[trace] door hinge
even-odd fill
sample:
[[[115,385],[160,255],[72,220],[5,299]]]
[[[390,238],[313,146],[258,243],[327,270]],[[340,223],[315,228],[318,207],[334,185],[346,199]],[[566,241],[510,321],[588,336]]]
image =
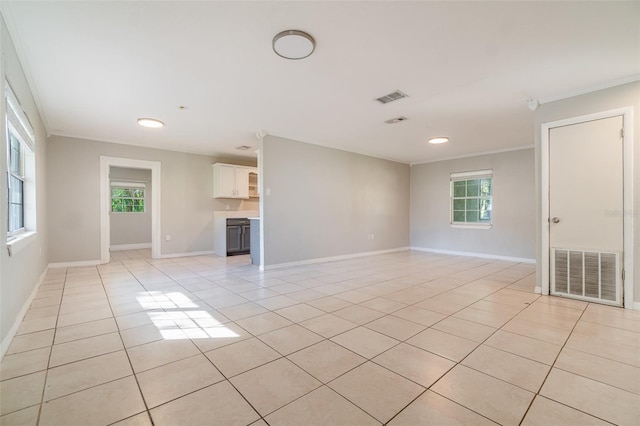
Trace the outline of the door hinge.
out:
[[[624,128],[621,128],[620,131],[620,138],[623,139],[624,139]]]
[[[622,281],[626,280],[625,279],[625,271],[623,268],[622,273]]]

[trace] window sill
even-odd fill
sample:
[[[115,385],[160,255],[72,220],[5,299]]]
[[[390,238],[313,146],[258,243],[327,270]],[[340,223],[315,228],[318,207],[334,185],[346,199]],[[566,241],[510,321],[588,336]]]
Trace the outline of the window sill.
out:
[[[487,230],[492,228],[492,224],[451,224],[449,225],[453,228],[462,229],[478,229]]]
[[[16,236],[12,240],[7,242],[7,249],[10,257],[14,255],[26,247],[32,242],[36,240],[37,232],[25,232]]]

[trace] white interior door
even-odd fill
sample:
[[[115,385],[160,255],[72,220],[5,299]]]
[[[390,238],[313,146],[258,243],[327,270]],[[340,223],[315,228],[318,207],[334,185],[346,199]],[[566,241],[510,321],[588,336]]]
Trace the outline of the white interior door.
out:
[[[586,300],[618,305],[622,305],[622,269],[624,240],[623,235],[623,141],[622,137],[623,117],[618,116],[549,129],[549,201],[550,223],[549,227],[550,255],[551,293]]]

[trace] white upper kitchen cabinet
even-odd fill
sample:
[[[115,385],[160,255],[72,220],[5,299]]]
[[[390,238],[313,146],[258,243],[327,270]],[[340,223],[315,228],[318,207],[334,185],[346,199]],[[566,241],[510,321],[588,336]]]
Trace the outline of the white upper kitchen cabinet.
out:
[[[256,168],[221,163],[217,163],[213,165],[213,183],[214,185],[213,198],[234,198],[249,199],[249,173]]]

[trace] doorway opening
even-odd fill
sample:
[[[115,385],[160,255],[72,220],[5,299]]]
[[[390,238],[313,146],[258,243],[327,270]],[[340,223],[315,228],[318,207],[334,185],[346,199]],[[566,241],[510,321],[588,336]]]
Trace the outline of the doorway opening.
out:
[[[133,169],[143,171],[149,171],[151,175],[150,180],[151,191],[150,196],[151,202],[149,206],[150,210],[151,234],[151,254],[152,258],[161,258],[161,229],[160,225],[161,163],[159,162],[102,156],[100,158],[100,197],[101,212],[100,216],[101,224],[101,263],[109,263],[110,259],[111,239],[111,221],[112,197],[110,171],[118,169]]]

